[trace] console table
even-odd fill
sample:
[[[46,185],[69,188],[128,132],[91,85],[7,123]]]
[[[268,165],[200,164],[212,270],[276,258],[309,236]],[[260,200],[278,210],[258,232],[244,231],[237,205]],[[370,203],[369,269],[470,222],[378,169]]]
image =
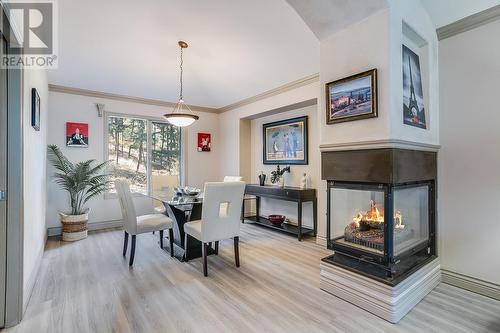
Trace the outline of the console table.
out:
[[[297,235],[299,241],[301,241],[303,235],[309,234],[316,235],[317,231],[317,204],[316,189],[303,189],[296,187],[282,187],[266,185],[264,186],[249,184],[246,185],[245,194],[254,196],[256,201],[256,216],[246,217],[242,213],[242,220],[248,220],[254,223],[292,234]],[[260,201],[261,197],[265,197],[280,200],[297,202],[298,226],[284,223],[278,226],[271,223],[267,218],[260,216]],[[303,202],[313,202],[313,229],[302,226],[302,206]],[[245,199],[244,199],[242,211],[244,212]]]

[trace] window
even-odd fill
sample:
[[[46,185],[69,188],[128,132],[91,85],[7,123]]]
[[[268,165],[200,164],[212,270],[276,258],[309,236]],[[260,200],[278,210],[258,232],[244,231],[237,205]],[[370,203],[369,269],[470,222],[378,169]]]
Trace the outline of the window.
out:
[[[113,115],[107,117],[107,158],[110,162],[109,173],[111,180],[122,179],[129,181],[132,192],[161,196],[166,195],[171,195],[174,186],[178,186],[181,182],[181,161],[182,152],[181,129],[166,123],[140,118]],[[113,186],[109,192],[115,192]]]

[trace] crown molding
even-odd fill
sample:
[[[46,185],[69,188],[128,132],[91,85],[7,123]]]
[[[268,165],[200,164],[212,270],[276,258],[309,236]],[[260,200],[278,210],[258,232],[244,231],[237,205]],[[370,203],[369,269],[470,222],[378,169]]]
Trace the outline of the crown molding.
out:
[[[317,73],[286,84],[257,95],[250,97],[229,105],[219,108],[213,108],[191,105],[188,106],[194,111],[200,112],[219,113],[230,111],[239,107],[253,103],[263,99],[278,95],[291,90],[319,81],[319,73]],[[53,84],[49,84],[49,91],[77,95],[99,98],[108,99],[151,105],[171,108],[175,106],[175,103],[171,102],[157,100],[131,96],[110,93],[71,87]]]
[[[63,86],[59,85],[49,84],[49,91],[76,95],[107,99],[150,105],[163,107],[170,108],[174,107],[176,103],[158,100],[124,95],[102,92],[78,88]],[[215,108],[204,107],[200,106],[190,105],[188,106],[194,111],[200,112],[219,113],[219,110]]]
[[[220,113],[230,111],[240,107],[246,105],[280,94],[315,82],[319,81],[319,73],[317,73],[286,84],[279,87],[275,88],[254,96],[242,100],[223,107],[218,109]]]
[[[442,40],[456,35],[473,29],[494,21],[500,18],[500,5],[497,5],[481,12],[471,15],[460,20],[450,24],[437,29],[438,40]]]

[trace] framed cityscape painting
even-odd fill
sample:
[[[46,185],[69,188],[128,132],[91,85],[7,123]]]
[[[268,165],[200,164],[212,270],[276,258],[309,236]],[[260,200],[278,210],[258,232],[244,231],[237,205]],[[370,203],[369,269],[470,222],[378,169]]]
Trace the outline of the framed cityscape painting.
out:
[[[308,116],[304,116],[270,123],[263,124],[263,164],[293,164],[308,165]]]
[[[373,69],[368,71],[337,80],[326,84],[326,120],[327,124],[332,124],[363,119],[376,117],[378,116],[377,103],[377,70]]]
[[[403,114],[404,124],[421,128],[426,129],[427,127],[425,113],[424,101],[422,83],[422,78],[420,66],[419,56],[406,46],[402,45],[403,67]]]

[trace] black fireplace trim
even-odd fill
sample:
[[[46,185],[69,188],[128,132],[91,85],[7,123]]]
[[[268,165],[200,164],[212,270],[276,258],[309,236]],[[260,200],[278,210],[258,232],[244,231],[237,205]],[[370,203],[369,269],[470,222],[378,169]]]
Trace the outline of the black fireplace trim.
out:
[[[390,285],[395,285],[411,274],[405,271],[401,274],[393,275],[404,262],[409,272],[412,272],[430,261],[422,258],[436,258],[437,254],[435,214],[436,201],[435,180],[408,182],[400,184],[365,183],[361,182],[327,181],[327,248],[334,250],[334,255],[323,259],[329,262],[350,270],[381,280]],[[392,214],[385,214],[386,220],[384,224],[384,247],[383,254],[368,252],[346,244],[341,244],[334,241],[345,238],[342,236],[331,239],[331,191],[332,187],[358,190],[367,190],[384,192],[384,212],[393,212],[393,193],[395,189],[409,188],[419,186],[428,186],[428,209],[429,237],[427,241],[422,242],[395,256],[393,251],[394,249],[393,218]],[[349,261],[355,265],[356,261],[366,263],[369,267],[357,269],[341,263]],[[381,275],[385,272],[385,280]]]
[[[383,271],[384,267],[379,266],[372,263],[366,262],[369,266],[370,265],[374,266],[372,270],[368,269],[357,269],[348,264],[343,263],[341,259],[343,257],[348,257],[347,255],[334,253],[334,254],[329,256],[321,259],[324,263],[332,264],[372,279],[393,287],[401,282],[424,266],[431,262],[438,257],[435,255],[428,256],[421,260],[418,264],[414,265],[408,270],[393,279],[388,279],[387,277],[378,275],[374,273],[374,270],[379,269],[379,273]],[[358,259],[352,258],[355,262]]]

